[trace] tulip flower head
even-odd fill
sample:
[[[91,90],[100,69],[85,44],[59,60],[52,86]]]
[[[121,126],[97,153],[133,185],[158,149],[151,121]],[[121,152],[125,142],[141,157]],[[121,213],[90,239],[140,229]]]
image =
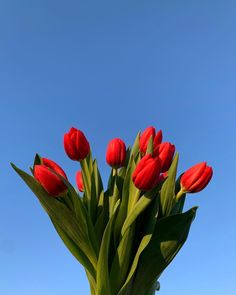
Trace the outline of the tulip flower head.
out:
[[[161,165],[161,172],[166,172],[170,168],[175,151],[175,145],[172,144],[168,142],[163,142],[165,143],[161,143],[158,147],[154,148],[154,155],[159,157]]]
[[[41,161],[43,162],[39,165],[35,165],[34,167],[34,171],[33,173],[35,178],[42,186],[48,193],[49,195],[54,196],[58,196],[66,191],[67,189],[66,185],[64,183],[61,178],[56,175],[56,173],[60,175],[66,179],[67,181],[67,177],[65,173],[61,167],[53,161],[46,158],[42,158]]]
[[[147,127],[143,132],[140,137],[139,144],[140,151],[142,155],[145,155],[148,145],[149,141],[152,135],[153,141],[154,150],[162,141],[162,132],[160,129],[156,134],[156,129],[152,126],[149,127]]]
[[[108,144],[106,155],[106,160],[109,165],[114,168],[118,168],[124,166],[126,158],[126,148],[125,144],[121,139],[117,138],[111,140]]]
[[[153,157],[149,154],[143,157],[138,163],[133,173],[132,178],[133,181],[136,187],[141,190],[146,191],[153,189],[159,183],[160,179],[160,162],[158,157]]]
[[[90,151],[90,146],[83,132],[73,127],[72,127],[69,132],[64,135],[64,146],[66,153],[70,159],[77,161],[78,161],[82,160],[86,158]]]
[[[82,172],[80,171],[79,170],[76,174],[76,183],[78,188],[80,192],[83,192],[84,190],[83,180],[82,176]]]
[[[202,163],[197,164],[192,167],[185,172],[181,177],[180,181],[181,187],[182,192],[194,193],[198,192],[204,189],[210,181],[212,177],[213,173],[212,167],[208,166],[206,162],[202,162]]]

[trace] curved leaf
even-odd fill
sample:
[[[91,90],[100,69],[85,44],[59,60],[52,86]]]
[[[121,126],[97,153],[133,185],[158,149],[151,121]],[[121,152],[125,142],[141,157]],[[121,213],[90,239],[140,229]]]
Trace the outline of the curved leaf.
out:
[[[152,237],[153,232],[156,224],[158,214],[159,202],[159,198],[156,198],[153,205],[151,209],[148,213],[149,219],[148,219],[144,234],[137,251],[128,275],[124,285],[122,287],[118,294],[119,295],[124,295],[129,294],[131,288],[132,280],[133,277],[137,268],[140,256],[149,243]]]
[[[160,219],[156,224],[155,230],[152,238],[149,244],[141,255],[136,276],[134,281],[132,290],[131,295],[142,295],[147,293],[149,289],[155,282],[164,270],[173,259],[185,242],[187,238],[190,228],[192,222],[195,217],[197,207],[195,207],[184,213],[170,216]]]
[[[170,168],[168,171],[168,176],[166,180],[164,182],[161,189],[160,198],[160,202],[161,214],[162,216],[166,216],[170,215],[172,209],[175,202],[175,184],[176,174],[178,162],[178,154],[176,153]]]
[[[109,267],[108,263],[109,255],[109,249],[112,231],[117,210],[118,206],[119,206],[120,200],[118,200],[116,204],[112,215],[105,229],[101,244],[98,261],[97,268],[97,295],[110,295],[110,291],[109,272]]]
[[[147,192],[139,199],[130,213],[127,217],[124,223],[121,232],[122,237],[126,231],[132,224],[137,218],[148,206],[156,195],[157,198],[157,189],[153,189],[153,190]]]
[[[126,232],[122,238],[117,249],[114,259],[112,264],[110,277],[111,287],[111,294],[116,295],[124,283],[126,278],[127,273],[130,265],[130,259],[132,251],[133,243],[134,232],[135,228],[134,229],[135,224],[132,225]]]
[[[97,261],[97,257],[91,244],[90,238],[89,238],[87,225],[85,216],[83,214],[83,208],[78,206],[79,210],[81,219],[78,220],[72,213],[65,204],[56,198],[50,196],[34,178],[14,165],[12,163],[12,166],[14,169],[25,182],[38,198],[43,207],[51,218],[57,223],[76,245],[80,248],[83,253],[86,253],[86,255],[93,266],[96,270]]]
[[[50,218],[58,234],[63,241],[66,246],[72,254],[85,268],[90,275],[91,279],[92,280],[94,285],[95,283],[96,276],[95,271],[92,265],[86,256],[81,250],[66,233],[57,223],[56,220],[55,222],[51,216]]]

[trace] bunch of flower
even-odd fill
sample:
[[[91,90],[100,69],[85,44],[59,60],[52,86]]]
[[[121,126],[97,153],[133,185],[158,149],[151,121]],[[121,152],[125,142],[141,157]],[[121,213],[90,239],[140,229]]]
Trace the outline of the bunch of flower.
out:
[[[52,160],[36,155],[31,176],[12,164],[13,167],[38,198],[42,206],[46,211],[59,235],[69,250],[84,267],[89,281],[92,295],[153,295],[159,288],[158,279],[164,270],[173,259],[185,242],[197,208],[195,207],[183,213],[184,204],[187,193],[195,193],[201,191],[209,182],[212,176],[212,168],[207,166],[206,162],[200,163],[190,168],[176,179],[178,156],[174,145],[168,142],[162,142],[162,130],[158,131],[153,127],[147,127],[142,134],[138,134],[132,148],[126,146],[123,140],[116,138],[109,142],[106,154],[106,162],[112,167],[107,188],[104,188],[96,160],[93,160],[89,143],[82,131],[72,128],[64,136],[64,145],[65,151],[69,158],[80,163],[81,169],[76,174],[76,181],[79,192],[70,184],[66,175],[62,168]]]

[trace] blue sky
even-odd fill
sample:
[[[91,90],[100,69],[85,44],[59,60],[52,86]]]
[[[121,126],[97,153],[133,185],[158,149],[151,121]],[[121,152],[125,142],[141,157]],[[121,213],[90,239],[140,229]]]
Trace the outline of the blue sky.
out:
[[[90,294],[84,271],[63,245],[37,200],[9,166],[10,160],[26,170],[31,165],[36,152],[58,162],[66,171],[73,184],[78,165],[67,158],[63,150],[62,139],[64,133],[73,125],[86,133],[98,162],[102,175],[106,180],[109,170],[105,162],[105,151],[107,143],[112,137],[121,137],[130,145],[138,132],[151,124],[163,130],[164,139],[174,143],[180,153],[179,173],[196,163],[205,160],[214,167],[214,176],[210,185],[201,193],[188,196],[186,209],[196,204],[200,207],[186,244],[174,261],[161,278],[161,294],[197,295],[202,294],[235,295],[236,228],[235,223],[235,152],[236,148],[235,129],[236,97],[236,2],[232,0],[164,1],[101,1],[1,0],[0,5],[0,128],[1,135],[0,172],[1,193],[0,216],[0,295],[39,295]]]

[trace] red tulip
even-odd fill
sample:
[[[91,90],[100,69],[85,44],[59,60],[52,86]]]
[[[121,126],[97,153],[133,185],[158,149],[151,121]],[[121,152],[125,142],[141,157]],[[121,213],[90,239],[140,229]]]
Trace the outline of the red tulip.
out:
[[[160,179],[160,163],[158,157],[152,157],[150,153],[141,159],[137,165],[133,173],[132,178],[133,181],[136,187],[140,189],[145,191],[150,190],[155,187],[159,183]]]
[[[82,192],[84,191],[84,187],[83,183],[82,172],[80,171],[79,170],[76,174],[76,181],[79,191]]]
[[[213,172],[212,167],[208,166],[206,162],[202,162],[202,163],[197,164],[192,167],[185,172],[181,177],[180,182],[182,191],[192,193],[198,192],[205,188],[211,179],[213,174]]]
[[[67,188],[63,181],[53,172],[55,172],[60,175],[66,179],[67,179],[67,177],[65,173],[59,165],[58,165],[53,161],[46,158],[42,158],[42,164],[34,166],[34,176],[37,180],[48,193],[49,195],[53,196],[57,196],[61,194],[67,190]]]
[[[117,138],[111,140],[108,145],[106,155],[106,160],[108,164],[114,168],[118,168],[124,166],[126,158],[126,148],[125,144],[121,139]]]
[[[83,132],[73,127],[72,127],[69,132],[64,135],[64,147],[67,154],[70,159],[74,160],[79,161],[86,158],[90,151],[90,146]]]
[[[153,138],[153,144],[154,148],[158,146],[162,141],[162,132],[160,129],[156,134],[156,129],[152,126],[148,127],[147,127],[143,132],[140,137],[139,145],[141,153],[144,155],[146,152],[151,135]]]
[[[175,152],[175,146],[168,142],[163,142],[165,143],[161,143],[159,146],[154,149],[154,155],[159,157],[161,165],[161,172],[166,172],[170,167],[172,162],[173,156]]]
[[[168,175],[167,171],[165,172],[160,174],[159,182],[160,181],[162,181],[168,177]]]

